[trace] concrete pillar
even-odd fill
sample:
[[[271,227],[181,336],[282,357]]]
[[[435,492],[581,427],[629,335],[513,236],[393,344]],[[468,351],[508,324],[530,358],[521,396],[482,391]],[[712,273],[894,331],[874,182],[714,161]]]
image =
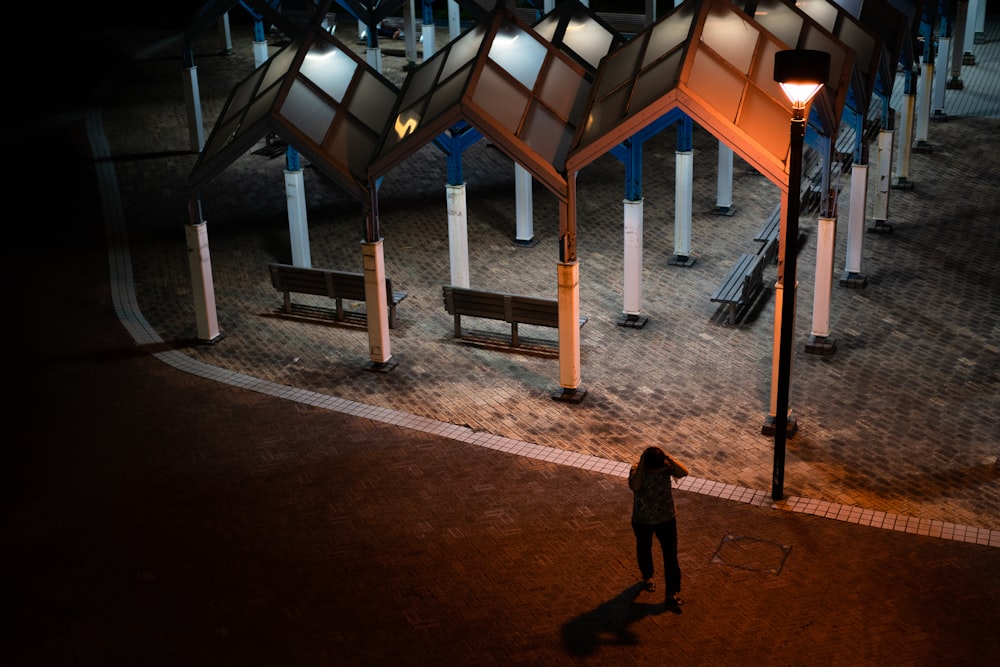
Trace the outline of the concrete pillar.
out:
[[[216,342],[221,336],[219,328],[214,291],[214,285],[207,232],[207,222],[199,220],[185,226],[185,231],[191,281],[194,300],[197,335],[198,340],[205,343]]]
[[[953,29],[951,57],[950,76],[947,86],[950,89],[962,90],[964,86],[961,76],[961,69],[963,62],[965,25],[967,20],[968,4],[967,0],[958,0],[956,7],[956,14]]]
[[[366,61],[370,67],[381,74],[382,72],[382,52],[380,47],[369,47],[366,48]]]
[[[624,200],[624,243],[623,310],[624,317],[619,321],[619,325],[640,328],[646,323],[647,318],[640,317],[642,293],[643,247],[643,201]]]
[[[391,347],[389,335],[388,306],[385,285],[386,275],[384,261],[383,239],[372,242],[362,242],[362,251],[366,301],[366,315],[369,338],[369,359],[376,368],[385,368],[391,361]]]
[[[675,209],[674,232],[674,247],[675,257],[669,264],[683,266],[692,266],[695,261],[691,256],[691,239],[693,188],[693,151],[676,151],[675,158],[676,167],[675,172]]]
[[[229,13],[225,11],[219,19],[218,26],[221,49],[224,54],[230,54],[234,52],[232,41],[229,19]]]
[[[917,101],[914,152],[932,152],[932,147],[928,140],[929,134],[929,120],[931,113],[931,101],[930,96],[935,66],[934,62],[925,62],[922,66],[922,73],[918,81],[917,92]]]
[[[942,119],[946,118],[945,109],[945,93],[947,86],[947,76],[948,72],[947,63],[947,57],[950,47],[949,48],[950,39],[942,36],[939,40],[939,57],[932,86],[932,93],[931,97],[932,113],[935,118]]]
[[[285,189],[292,256],[292,265],[299,267],[311,267],[311,259],[303,170],[285,170],[284,175]]]
[[[887,224],[891,186],[891,176],[893,149],[893,130],[881,129],[878,137],[877,170],[877,188],[874,199],[872,220],[874,228],[887,227],[892,228]]]
[[[867,186],[868,172],[867,165],[854,164],[852,168],[851,181],[851,197],[847,236],[847,246],[844,271],[841,275],[839,282],[842,287],[861,288],[867,286],[867,279],[861,272],[863,241],[865,230],[865,204],[863,199],[855,200],[855,190],[860,190],[863,196],[867,197]]]
[[[903,107],[900,114],[900,125],[898,139],[898,148],[896,172],[897,180],[893,187],[897,189],[910,190],[915,186],[909,180],[909,172],[912,143],[913,124],[915,112],[915,99],[912,72],[906,81],[902,99]]]
[[[836,217],[819,217],[817,221],[817,235],[815,277],[811,335],[805,347],[805,352],[820,355],[833,355],[836,350],[836,341],[830,334],[830,307],[832,291],[834,264],[834,254],[836,242]]]
[[[559,331],[559,371],[561,391],[559,397],[565,399],[569,393],[579,400],[586,391],[581,389],[580,352],[579,261],[559,262],[557,267],[558,279]]]
[[[516,222],[515,245],[532,246],[537,244],[533,232],[533,178],[530,172],[516,162],[514,166],[515,172],[514,176],[516,207],[515,205]]]
[[[431,58],[434,55],[436,47],[435,25],[432,23],[429,24],[425,22],[422,26],[422,47],[423,59],[425,62]]]
[[[452,41],[458,37],[461,33],[460,16],[460,5],[454,0],[448,0],[447,6],[448,12],[449,40]]]
[[[199,152],[204,148],[205,138],[203,118],[197,72],[197,66],[184,68],[182,80],[189,136],[189,144],[194,152]]]
[[[974,17],[974,33],[973,44],[982,44],[986,42],[985,35],[985,20],[987,0],[974,0],[970,6],[969,16]]]
[[[965,29],[963,33],[963,38],[964,50],[962,56],[962,64],[971,66],[976,64],[974,52],[974,44],[976,44],[976,24],[978,11],[980,5],[985,5],[985,0],[969,0],[967,11],[965,18]]]
[[[718,145],[717,190],[717,202],[715,214],[730,216],[734,214],[735,210],[733,206],[733,150],[724,143],[720,141]]]
[[[470,288],[470,269],[468,239],[468,221],[466,201],[466,183],[456,185],[446,185],[446,194],[448,217],[450,269],[450,284],[454,286]]]
[[[266,62],[269,58],[268,45],[267,40],[261,41],[254,41],[252,51],[253,49],[254,63],[255,69],[258,68]]]

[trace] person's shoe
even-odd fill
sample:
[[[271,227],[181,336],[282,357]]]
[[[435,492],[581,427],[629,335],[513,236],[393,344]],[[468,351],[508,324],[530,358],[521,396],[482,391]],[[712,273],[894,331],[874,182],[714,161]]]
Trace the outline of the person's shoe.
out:
[[[666,605],[669,607],[674,607],[674,608],[682,606],[684,603],[677,593],[672,593],[667,595],[666,600]]]
[[[643,583],[644,590],[648,592],[654,592],[656,587],[655,582],[653,578],[646,578]]]

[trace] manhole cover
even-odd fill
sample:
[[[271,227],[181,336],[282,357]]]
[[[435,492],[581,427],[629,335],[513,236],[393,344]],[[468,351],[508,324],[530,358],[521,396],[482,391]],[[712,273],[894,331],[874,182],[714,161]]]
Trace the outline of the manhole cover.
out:
[[[770,541],[758,538],[726,534],[712,558],[712,563],[747,570],[764,572],[776,574],[780,572],[791,549],[791,545],[783,545]]]

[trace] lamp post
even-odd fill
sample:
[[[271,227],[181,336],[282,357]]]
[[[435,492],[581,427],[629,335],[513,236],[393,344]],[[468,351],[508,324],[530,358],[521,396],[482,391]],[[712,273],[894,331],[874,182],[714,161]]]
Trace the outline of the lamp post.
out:
[[[788,165],[788,187],[785,210],[780,222],[779,239],[778,271],[776,288],[777,384],[775,406],[774,459],[772,481],[772,498],[777,501],[783,498],[784,469],[788,422],[791,367],[794,332],[797,245],[801,190],[801,169],[807,105],[828,79],[830,64],[830,54],[821,51],[796,49],[781,51],[775,54],[774,77],[792,103],[793,113],[791,120]]]

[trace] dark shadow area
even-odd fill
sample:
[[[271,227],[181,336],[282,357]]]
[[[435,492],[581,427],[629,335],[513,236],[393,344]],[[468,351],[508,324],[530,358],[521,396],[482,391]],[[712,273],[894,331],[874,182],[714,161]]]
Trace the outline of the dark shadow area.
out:
[[[592,656],[600,646],[630,646],[635,645],[639,642],[629,628],[631,624],[645,617],[661,613],[664,609],[664,604],[635,603],[635,599],[643,588],[639,582],[623,590],[620,594],[564,624],[561,629],[564,647],[569,654],[576,656]]]

